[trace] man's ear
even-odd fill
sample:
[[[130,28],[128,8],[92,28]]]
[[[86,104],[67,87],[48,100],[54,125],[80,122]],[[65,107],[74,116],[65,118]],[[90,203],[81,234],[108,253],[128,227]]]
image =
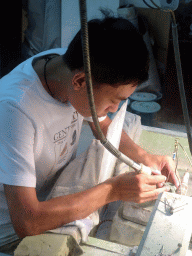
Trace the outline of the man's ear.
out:
[[[86,86],[85,75],[85,73],[81,71],[78,72],[74,75],[72,80],[72,84],[74,88],[74,90],[78,91],[79,90],[80,90]]]

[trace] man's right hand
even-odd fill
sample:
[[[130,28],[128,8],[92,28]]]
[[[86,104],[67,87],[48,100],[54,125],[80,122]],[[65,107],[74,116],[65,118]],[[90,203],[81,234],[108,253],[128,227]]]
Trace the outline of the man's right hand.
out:
[[[165,186],[160,188],[157,188],[157,184],[161,184],[165,182],[166,181],[166,177],[162,175],[155,175],[155,176],[143,174],[136,174],[135,172],[131,172],[129,173],[125,173],[108,180],[108,182],[112,182],[113,189],[112,190],[112,201],[120,200],[125,201],[130,201],[138,203],[143,203],[147,201],[151,201],[157,198],[159,194],[165,191],[169,191],[169,188]]]

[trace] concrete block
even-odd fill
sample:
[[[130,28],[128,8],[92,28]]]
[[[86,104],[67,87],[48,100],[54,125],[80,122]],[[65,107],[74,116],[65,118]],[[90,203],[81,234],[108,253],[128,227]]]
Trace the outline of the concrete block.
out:
[[[18,246],[14,253],[14,256],[66,256],[70,255],[73,256],[81,255],[83,252],[81,248],[73,237],[68,235],[64,235],[51,233],[47,233],[41,235],[25,237]]]

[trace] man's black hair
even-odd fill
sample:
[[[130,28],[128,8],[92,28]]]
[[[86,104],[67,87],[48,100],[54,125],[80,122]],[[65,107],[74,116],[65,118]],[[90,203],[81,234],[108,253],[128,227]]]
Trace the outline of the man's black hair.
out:
[[[104,19],[95,19],[88,22],[89,44],[90,49],[91,73],[95,82],[99,84],[105,83],[110,85],[129,84],[137,85],[142,83],[148,79],[149,57],[148,51],[142,36],[132,24],[131,22],[126,19],[105,14]],[[64,57],[65,62],[71,71],[83,68],[83,59],[81,39],[81,29],[76,35],[69,45]]]

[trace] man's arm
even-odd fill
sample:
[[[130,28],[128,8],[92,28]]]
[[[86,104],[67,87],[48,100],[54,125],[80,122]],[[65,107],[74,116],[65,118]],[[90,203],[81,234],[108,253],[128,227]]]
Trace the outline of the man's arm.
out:
[[[12,222],[16,232],[20,237],[24,237],[30,235],[36,235],[48,230],[57,228],[65,224],[75,220],[84,218],[100,207],[101,207],[110,201],[111,185],[109,184],[103,184],[81,193],[74,194],[50,199],[42,202],[38,201],[35,188],[17,186],[5,185],[4,183],[4,189],[7,200]]]
[[[37,235],[49,230],[57,228],[69,222],[87,217],[93,212],[108,203],[119,200],[126,201],[131,201],[141,203],[156,199],[159,193],[164,191],[168,191],[166,187],[162,188],[156,189],[157,184],[165,181],[165,176],[160,175],[156,176],[149,176],[141,174],[137,175],[134,173],[126,173],[110,179],[94,187],[82,192],[64,196],[57,197],[43,202],[38,201],[36,194],[36,189],[34,188],[6,185],[4,183],[4,189],[8,204],[11,219],[15,230],[18,236],[22,238],[26,236]]]
[[[147,166],[152,167],[158,170],[169,179],[169,181],[178,186],[178,181],[173,170],[175,169],[175,165],[171,157],[167,156],[163,156],[150,154],[148,153],[139,146],[136,144],[134,142],[127,134],[123,129],[122,133],[119,149],[122,153],[126,155],[133,160],[138,163],[142,163]],[[109,126],[112,121],[108,116],[104,121],[100,122],[100,127],[106,137],[107,131]],[[89,123],[95,137],[98,139],[97,133],[95,128],[94,123]]]

